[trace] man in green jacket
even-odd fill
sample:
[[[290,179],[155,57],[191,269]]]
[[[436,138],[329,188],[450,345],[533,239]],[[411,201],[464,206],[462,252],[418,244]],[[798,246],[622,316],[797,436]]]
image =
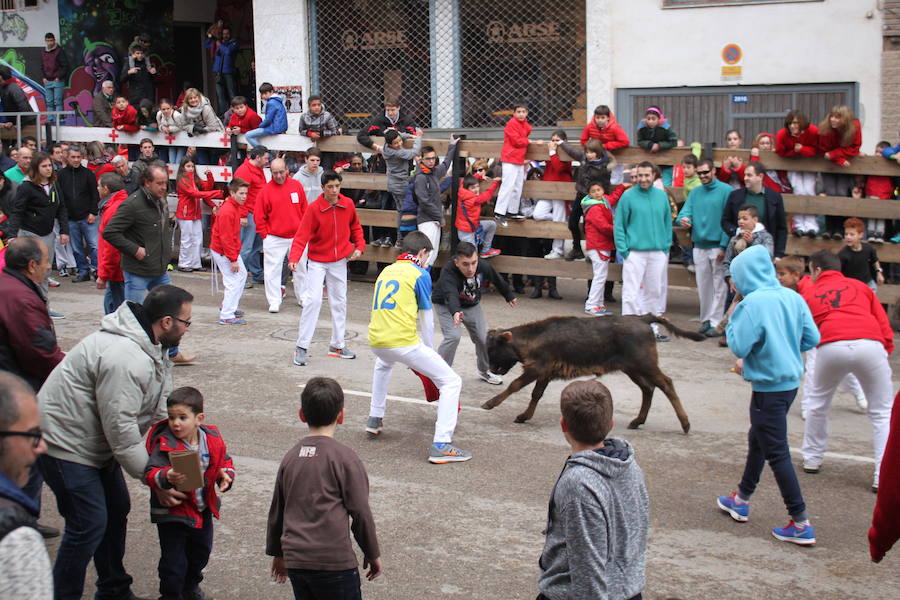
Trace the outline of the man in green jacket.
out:
[[[672,242],[672,216],[667,194],[662,190],[653,186],[655,167],[650,161],[643,161],[637,167],[637,184],[623,194],[616,209],[614,220],[614,237],[617,251],[624,259],[623,268],[622,315],[662,314],[665,310],[667,285],[668,252]],[[661,342],[669,341],[669,337],[661,333],[653,324],[656,340]]]
[[[678,216],[681,225],[691,230],[696,281],[699,297],[701,326],[699,332],[711,337],[717,337],[722,334],[716,329],[724,314],[727,289],[724,277],[725,270],[723,261],[730,237],[722,228],[721,223],[724,208],[732,189],[730,185],[717,179],[713,160],[706,158],[699,162],[696,171],[701,183],[690,192]]]

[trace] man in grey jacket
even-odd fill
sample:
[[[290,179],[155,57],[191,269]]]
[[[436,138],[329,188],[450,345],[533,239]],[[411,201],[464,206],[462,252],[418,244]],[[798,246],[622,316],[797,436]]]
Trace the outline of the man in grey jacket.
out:
[[[640,600],[645,581],[645,554],[649,520],[649,499],[642,471],[635,460],[633,447],[626,441],[615,438],[605,439],[613,424],[613,408],[609,390],[596,379],[570,383],[561,393],[562,431],[571,448],[571,453],[551,495],[544,549],[540,559],[539,600],[562,600],[572,598],[623,600]]]
[[[423,148],[421,162],[414,175],[414,193],[418,204],[417,223],[417,228],[428,236],[435,250],[429,254],[428,263],[422,267],[434,265],[440,245],[441,228],[444,223],[443,207],[440,198],[440,183],[451,168],[456,155],[457,143],[458,139],[451,133],[447,155],[442,163],[436,166],[437,162],[437,153],[433,147],[427,146]]]
[[[130,500],[122,469],[135,479],[142,480],[148,457],[142,438],[152,424],[166,416],[165,401],[173,386],[167,348],[176,347],[190,326],[193,296],[186,291],[171,285],[158,285],[147,295],[143,305],[127,302],[101,320],[101,329],[80,341],[49,376],[39,393],[41,426],[48,453],[38,458],[41,472],[55,496],[66,525],[53,569],[56,598],[82,598],[86,569],[93,556],[98,575],[97,598],[131,598],[131,576],[126,572],[123,563]],[[165,505],[178,504],[182,495],[167,490],[159,499]]]

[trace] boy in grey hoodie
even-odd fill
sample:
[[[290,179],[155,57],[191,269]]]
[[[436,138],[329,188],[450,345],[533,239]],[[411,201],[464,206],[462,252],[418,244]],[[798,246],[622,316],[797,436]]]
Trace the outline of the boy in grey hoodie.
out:
[[[545,546],[539,562],[541,570],[538,600],[563,600],[571,598],[622,600],[640,600],[645,581],[645,554],[649,520],[649,499],[642,471],[635,459],[633,448],[627,441],[615,438],[605,439],[613,424],[613,408],[609,390],[597,380],[575,381],[564,389],[561,396],[561,429],[572,451],[550,497]]]

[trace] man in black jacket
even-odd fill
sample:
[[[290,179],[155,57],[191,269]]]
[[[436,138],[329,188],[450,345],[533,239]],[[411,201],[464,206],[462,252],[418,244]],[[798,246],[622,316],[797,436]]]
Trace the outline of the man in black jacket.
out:
[[[759,161],[748,163],[745,172],[745,181],[746,187],[734,190],[729,196],[723,211],[721,222],[722,229],[732,238],[736,233],[739,208],[748,203],[757,207],[759,215],[759,220],[774,239],[774,255],[776,259],[784,257],[788,230],[784,205],[782,196],[777,192],[766,187],[762,183],[766,170],[764,165]]]
[[[507,284],[486,261],[480,261],[477,249],[473,244],[463,241],[457,245],[452,263],[443,268],[432,295],[432,300],[442,330],[443,340],[437,352],[451,367],[461,338],[460,323],[464,325],[476,349],[476,364],[480,378],[490,384],[499,385],[503,382],[502,378],[490,371],[486,347],[487,325],[480,303],[482,283],[492,282],[511,308],[517,306],[517,300]]]
[[[0,65],[0,103],[6,112],[34,112],[22,88],[13,76],[10,68],[5,65]],[[22,126],[32,126],[36,124],[36,117],[21,117]],[[8,117],[7,127],[15,127],[16,117]]]
[[[72,145],[69,150],[67,166],[57,172],[57,186],[65,204],[69,223],[69,233],[76,262],[78,274],[72,281],[77,282],[90,281],[92,275],[96,276],[97,264],[97,241],[99,222],[97,218],[99,198],[95,175],[82,165],[83,152],[80,146]]]

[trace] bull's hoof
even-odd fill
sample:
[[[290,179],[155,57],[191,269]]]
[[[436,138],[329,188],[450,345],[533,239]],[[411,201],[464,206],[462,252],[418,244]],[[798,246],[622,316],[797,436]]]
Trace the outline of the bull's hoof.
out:
[[[481,407],[482,408],[486,410],[490,410],[494,408],[496,405],[493,401],[494,400],[489,400],[482,404]]]
[[[640,421],[640,420],[636,418],[629,423],[627,427],[629,429],[637,429],[644,423]]]
[[[689,422],[687,422],[682,424],[683,434],[688,434],[690,430],[691,426]]]
[[[524,415],[519,415],[515,418],[514,423],[525,423],[531,418]]]

